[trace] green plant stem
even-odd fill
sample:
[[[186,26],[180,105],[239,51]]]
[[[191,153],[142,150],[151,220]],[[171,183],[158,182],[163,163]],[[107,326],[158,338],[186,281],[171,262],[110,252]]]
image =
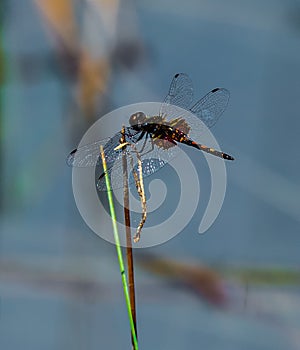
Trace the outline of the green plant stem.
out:
[[[107,168],[104,151],[102,146],[100,146],[100,150],[103,166],[103,170],[105,174],[105,178],[110,211],[112,222],[114,236],[119,264],[122,281],[123,287],[126,303],[128,313],[131,332],[133,341],[134,349],[138,350],[138,344],[136,334],[135,327],[131,310],[131,307],[125,271],[119,237],[115,212],[113,201],[112,194],[109,177],[107,170]]]

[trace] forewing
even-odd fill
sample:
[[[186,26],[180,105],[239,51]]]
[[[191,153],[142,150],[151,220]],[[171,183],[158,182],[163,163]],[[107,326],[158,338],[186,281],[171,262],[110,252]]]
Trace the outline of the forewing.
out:
[[[178,115],[178,111],[176,111],[176,106],[184,109],[188,109],[192,103],[193,97],[193,85],[191,80],[187,74],[181,73],[177,73],[174,77],[170,85],[169,91],[161,107],[160,112],[160,116],[171,115],[175,116]],[[175,110],[173,109],[175,105]]]
[[[69,166],[81,167],[85,167],[96,166],[101,164],[100,153],[100,146],[103,146],[106,159],[107,163],[112,163],[116,161],[120,156],[123,151],[114,149],[120,144],[122,133],[118,131],[113,137],[104,139],[88,145],[82,146],[72,151],[68,156],[66,161]],[[125,128],[126,141],[133,142],[137,140],[139,134],[131,128]]]
[[[198,117],[205,123],[208,128],[212,127],[217,121],[226,108],[229,100],[230,94],[228,90],[223,88],[216,88],[211,91],[207,94],[194,105],[190,110],[194,114]]]
[[[135,181],[132,172],[132,170],[136,171],[139,176],[138,162],[138,158],[135,150],[138,152],[139,155],[142,162],[142,173],[144,178],[151,175],[160,169],[174,157],[175,157],[178,151],[178,147],[163,148],[159,147],[149,137],[147,140],[143,139],[133,145],[137,148],[134,149],[131,145],[126,145],[126,153],[129,178],[128,180],[130,185],[134,185]],[[113,189],[123,188],[123,170],[122,157],[120,157],[108,168],[107,173],[109,174],[111,183]],[[106,190],[105,178],[102,173],[97,183],[98,190],[102,191]]]

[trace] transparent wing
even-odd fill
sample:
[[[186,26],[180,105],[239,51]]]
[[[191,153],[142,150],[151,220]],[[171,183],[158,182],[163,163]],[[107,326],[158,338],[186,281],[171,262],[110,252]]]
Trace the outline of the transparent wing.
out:
[[[211,128],[218,120],[228,105],[230,94],[228,90],[223,88],[215,88],[198,101],[193,107],[188,110],[179,109],[175,111],[176,105],[172,110],[171,106],[166,110],[165,119],[172,127],[179,129],[188,135],[196,141],[201,142],[201,136],[205,131],[205,126]]]
[[[184,109],[188,109],[192,103],[193,97],[193,85],[191,80],[187,74],[181,73],[177,73],[174,77],[170,85],[169,91],[160,109],[159,115],[163,116],[166,114],[171,114],[176,115],[176,107],[174,112],[173,108],[177,106]]]
[[[70,166],[80,167],[99,166],[99,171],[100,177],[97,183],[98,190],[105,191],[106,187],[100,155],[100,146],[103,146],[107,165],[107,173],[109,174],[111,182],[111,187],[115,189],[123,187],[123,174],[122,153],[121,149],[115,149],[120,143],[122,133],[118,132],[111,138],[104,139],[78,148],[71,152],[67,158],[67,164]],[[126,154],[128,162],[129,184],[134,184],[134,178],[132,174],[132,169],[137,171],[137,165],[138,161],[136,151],[138,152],[142,163],[142,172],[144,177],[148,176],[156,172],[173,158],[177,153],[177,147],[164,139],[164,147],[158,147],[149,136],[146,140],[145,136],[139,140],[141,133],[136,131],[131,127],[125,129],[125,141],[129,143],[126,148]],[[132,159],[133,166],[130,164]],[[134,145],[135,151],[133,147],[129,145]]]
[[[216,88],[211,91],[202,98],[190,108],[193,97],[193,87],[191,79],[185,73],[180,73],[175,75],[170,85],[169,92],[164,101],[160,109],[160,115],[164,117],[168,121],[174,120],[176,118],[184,118],[189,125],[194,134],[196,134],[203,131],[203,125],[200,123],[195,123],[195,120],[182,111],[181,108],[189,111],[196,116],[210,128],[215,124],[228,105],[230,95],[229,91],[223,88]]]
[[[122,133],[118,132],[112,137],[97,141],[97,142],[80,147],[72,151],[68,156],[66,161],[69,166],[82,167],[96,166],[101,164],[100,153],[100,146],[103,146],[106,158],[108,164],[115,162],[119,158],[123,151],[114,149],[120,144],[120,140],[122,137]],[[128,126],[125,130],[125,135],[126,141],[131,142],[136,142],[141,133],[136,131],[132,128]]]
[[[207,94],[194,105],[190,110],[191,112],[199,118],[205,123],[207,127],[211,128],[217,121],[226,108],[229,100],[230,94],[228,90],[223,88],[216,88],[211,91]]]
[[[191,79],[185,74],[181,73],[175,75],[171,83],[168,95],[161,107],[159,115],[153,122],[165,122],[175,128],[177,128],[190,136],[197,141],[202,133],[204,128],[202,120],[209,128],[214,125],[226,108],[230,95],[228,90],[221,88],[214,89],[197,102],[193,107],[189,109],[193,96],[193,89]],[[137,171],[137,164],[138,158],[135,150],[138,152],[142,161],[142,171],[144,177],[151,175],[157,171],[171,160],[178,152],[178,147],[164,139],[160,140],[162,142],[155,142],[149,137],[145,136],[141,138],[143,132],[135,130],[132,126],[125,128],[125,141],[130,144],[125,148],[128,161],[129,181],[130,184],[134,183],[134,179],[132,175],[132,170]],[[118,132],[113,137],[98,141],[92,144],[81,147],[71,152],[66,161],[69,166],[83,167],[92,166],[101,166],[100,155],[100,146],[103,146],[106,158],[108,173],[111,178],[112,188],[121,188],[123,184],[122,149],[115,149],[120,143],[122,137],[122,133]],[[105,179],[102,173],[96,185],[99,190],[106,190]],[[135,148],[130,146],[134,144]],[[133,165],[130,164],[132,159]],[[195,118],[196,115],[199,119]]]
[[[170,144],[170,148],[163,148],[153,144],[150,136],[146,141],[143,139],[136,143],[134,145],[139,153],[142,164],[142,173],[144,178],[151,175],[160,169],[178,154],[178,146],[175,146],[167,141],[164,141],[165,145]],[[120,155],[115,161],[115,162],[108,167],[107,173],[109,174],[112,188],[117,189],[123,187],[123,169],[122,156]],[[138,174],[138,159],[136,153],[129,144],[126,148],[128,168],[129,177],[128,180],[130,186],[136,184],[131,170],[135,170]],[[105,177],[101,174],[97,184],[98,191],[106,191]]]

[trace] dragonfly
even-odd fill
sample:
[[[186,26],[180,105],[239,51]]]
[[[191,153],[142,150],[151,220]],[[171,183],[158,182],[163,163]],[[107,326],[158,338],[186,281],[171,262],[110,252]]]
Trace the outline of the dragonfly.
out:
[[[231,155],[194,141],[190,136],[191,132],[198,135],[203,131],[203,122],[209,129],[214,125],[227,107],[230,95],[229,91],[224,88],[215,88],[193,104],[193,86],[192,81],[186,73],[177,73],[172,79],[168,93],[163,102],[157,115],[148,116],[140,110],[129,117],[129,125],[111,137],[74,149],[67,158],[67,165],[76,167],[101,166],[101,161],[99,153],[100,146],[103,146],[107,165],[107,172],[111,179],[111,187],[115,189],[123,187],[123,178],[122,155],[126,154],[131,162],[133,176],[129,176],[129,183],[135,183],[138,193],[142,192],[143,177],[149,176],[156,172],[168,163],[178,152],[178,144],[186,145],[226,160],[235,160]],[[97,182],[97,190],[106,191],[105,176],[102,172]]]

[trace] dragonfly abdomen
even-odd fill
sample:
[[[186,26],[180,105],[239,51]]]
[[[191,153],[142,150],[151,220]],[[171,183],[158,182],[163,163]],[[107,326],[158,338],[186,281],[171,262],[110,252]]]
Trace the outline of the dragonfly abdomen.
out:
[[[231,156],[227,154],[222,152],[206,146],[201,144],[199,144],[194,141],[190,139],[187,140],[182,142],[184,143],[191,146],[203,151],[207,153],[209,153],[215,156],[228,160],[233,160],[235,159]]]

